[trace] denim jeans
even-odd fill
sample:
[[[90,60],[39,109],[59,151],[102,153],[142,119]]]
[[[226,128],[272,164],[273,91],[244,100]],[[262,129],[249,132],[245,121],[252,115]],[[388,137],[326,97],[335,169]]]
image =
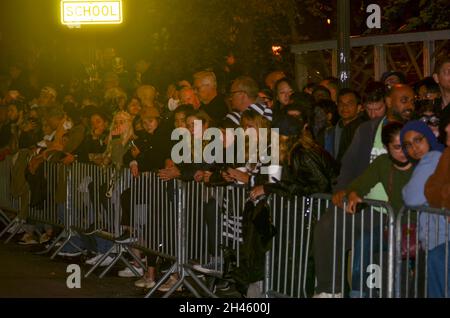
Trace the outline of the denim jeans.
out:
[[[446,244],[444,243],[433,249],[429,251],[428,258],[428,298],[445,298],[445,272],[447,269],[447,298],[450,298],[450,256],[447,255],[448,259],[447,260],[448,267],[445,269],[445,262]],[[448,254],[450,254],[450,242],[449,247]]]

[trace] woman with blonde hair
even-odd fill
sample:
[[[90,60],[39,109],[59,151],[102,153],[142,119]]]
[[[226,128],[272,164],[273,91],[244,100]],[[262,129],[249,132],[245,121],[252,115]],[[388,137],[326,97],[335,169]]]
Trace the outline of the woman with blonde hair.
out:
[[[124,154],[128,151],[129,147],[129,143],[132,139],[134,137],[134,133],[131,115],[124,111],[120,111],[115,114],[112,123],[109,135],[107,139],[107,148],[105,152],[105,156],[104,165],[107,165],[111,163],[115,166],[119,168],[123,165],[123,158]]]

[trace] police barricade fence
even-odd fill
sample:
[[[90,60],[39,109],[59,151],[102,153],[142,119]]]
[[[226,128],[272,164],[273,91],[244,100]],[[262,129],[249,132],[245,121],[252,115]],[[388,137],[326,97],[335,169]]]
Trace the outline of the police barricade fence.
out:
[[[83,163],[73,163],[66,171],[67,198],[66,203],[66,226],[69,230],[69,235],[61,246],[59,250],[66,244],[75,245],[79,250],[96,247],[86,243],[88,237],[92,237],[98,246],[100,240],[107,241],[107,251],[101,255],[85,275],[86,278],[91,274],[109,257],[114,258],[98,277],[102,278],[121,260],[136,276],[140,275],[125,256],[130,255],[140,266],[144,266],[141,260],[130,248],[131,237],[124,241],[119,239],[123,233],[130,232],[130,215],[126,213],[125,221],[123,217],[124,211],[122,205],[123,196],[130,193],[132,180],[129,169],[121,169],[116,166],[101,166]],[[76,235],[78,239],[71,239]],[[76,246],[79,241],[81,246]],[[124,208],[129,208],[129,204]]]
[[[170,268],[149,292],[145,297],[149,297],[172,275],[178,279],[172,290],[168,291],[164,297],[168,296],[184,284],[195,296],[200,297],[199,291],[192,286],[194,282],[207,296],[216,297],[212,286],[207,281],[198,279],[195,268],[203,264],[212,264],[207,273],[220,277],[224,274],[224,253],[233,253],[237,255],[236,266],[239,262],[239,240],[241,240],[240,215],[242,211],[245,198],[245,189],[236,187],[209,187],[202,183],[194,182],[185,182],[173,180],[168,182],[160,180],[155,173],[142,173],[136,178],[132,178],[131,191],[131,224],[133,245],[159,259],[168,261],[173,263]],[[191,280],[186,279],[191,276]]]
[[[14,227],[15,223],[14,220],[18,221],[19,220],[14,218],[18,215],[19,209],[19,199],[13,197],[11,189],[11,178],[12,160],[12,156],[8,155],[0,162],[0,221],[5,227],[0,234],[1,238],[6,232],[11,233],[15,231]]]
[[[245,188],[233,187],[208,187],[197,182],[162,181],[153,173],[142,173],[139,178],[132,177],[128,169],[119,170],[80,163],[75,163],[68,168],[58,164],[45,163],[46,197],[42,207],[30,207],[30,217],[38,222],[63,226],[65,230],[94,234],[106,234],[113,242],[123,231],[121,202],[124,192],[129,189],[131,213],[129,225],[132,245],[174,262],[174,266],[166,275],[177,273],[180,278],[179,286],[183,284],[195,291],[185,278],[190,275],[197,284],[211,296],[216,295],[196,277],[192,260],[200,264],[209,264],[210,273],[220,276],[226,271],[224,264],[224,253],[232,252],[236,257],[234,266],[239,266],[239,249],[242,243],[242,215],[245,203],[248,199]],[[394,215],[389,204],[376,201],[364,201],[365,206],[360,213],[349,215],[343,210],[331,205],[331,195],[318,195],[302,198],[290,198],[273,195],[268,202],[271,207],[272,221],[277,230],[272,242],[272,249],[267,253],[265,273],[265,291],[267,296],[311,297],[315,288],[313,244],[314,229],[325,213],[332,215],[333,291],[348,294],[346,278],[355,297],[392,297],[394,276]],[[9,203],[8,187],[10,178],[2,178],[0,183],[1,201]],[[382,275],[369,285],[368,269]],[[65,201],[59,202],[54,195],[65,188]],[[396,287],[399,287],[399,256],[397,252]],[[402,233],[397,223],[397,246]],[[0,165],[0,169],[9,170],[6,160]],[[119,244],[120,248],[130,252],[128,245]],[[123,258],[122,251],[115,261]],[[114,253],[118,250],[111,248],[110,253]]]
[[[209,186],[192,181],[185,184],[186,196],[185,224],[186,244],[185,256],[183,260],[184,270],[209,296],[215,297],[215,288],[217,279],[222,279],[233,268],[240,267],[240,249],[243,240],[242,225],[244,206],[248,198],[245,187],[238,185],[220,186]],[[209,275],[212,279],[205,283],[197,279],[198,272]]]
[[[450,294],[449,265],[449,251],[450,211],[443,209],[436,209],[425,206],[420,207],[403,207],[398,215],[396,227],[396,251],[395,274],[395,297],[400,298],[449,298]]]
[[[28,151],[24,150],[12,155],[6,156],[4,160],[0,162],[0,222],[8,225],[0,233],[0,237],[7,233],[11,233],[4,243],[8,243],[15,235],[24,232],[26,221],[29,215],[29,209],[30,195],[29,188],[25,179],[25,169],[29,153]]]
[[[301,197],[289,198],[275,195],[271,197],[272,217],[273,223],[277,229],[277,234],[273,239],[272,249],[266,255],[266,268],[265,291],[267,297],[287,297],[304,298],[313,296],[316,285],[314,267],[317,250],[323,249],[329,253],[327,260],[331,265],[327,277],[331,279],[332,293],[356,298],[363,297],[393,297],[394,251],[394,232],[395,218],[392,208],[384,202],[364,200],[359,212],[352,215],[345,212],[346,206],[345,202],[343,209],[334,206],[331,201],[331,195],[325,194],[317,194],[310,197]],[[324,237],[313,231],[327,231],[328,241],[313,242],[315,239]],[[314,244],[316,245],[316,253],[312,253]]]

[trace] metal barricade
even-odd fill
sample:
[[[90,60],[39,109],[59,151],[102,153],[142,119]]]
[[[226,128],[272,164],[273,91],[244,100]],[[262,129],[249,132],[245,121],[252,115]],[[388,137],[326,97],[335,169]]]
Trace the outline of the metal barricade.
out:
[[[218,278],[222,279],[231,266],[240,267],[240,247],[242,240],[242,215],[247,197],[245,188],[239,186],[209,187],[201,183],[191,182],[186,184],[186,197],[187,201],[186,218],[186,234],[187,238],[186,255],[184,262],[185,271],[210,297],[216,297],[214,288]],[[205,274],[212,278],[208,285],[198,279],[196,272],[198,268],[206,270]],[[192,262],[199,264],[192,266]]]
[[[0,222],[4,224],[5,228],[0,233],[0,237],[1,237],[8,232],[12,233],[17,232],[19,219],[14,217],[18,215],[19,207],[19,199],[12,196],[11,189],[11,181],[12,157],[7,155],[4,160],[0,161]]]
[[[336,208],[331,202],[331,195],[319,194],[306,198],[285,198],[274,195],[271,202],[273,222],[278,232],[273,241],[273,249],[267,253],[265,289],[267,297],[311,297],[320,283],[325,284],[332,294],[353,297],[393,297],[394,251],[394,214],[391,207],[384,202],[366,200],[364,208],[353,215],[346,214],[345,209]],[[314,269],[320,270],[321,281],[314,281]],[[368,269],[371,275],[367,275]]]
[[[134,202],[138,204],[147,203],[150,207],[150,213],[144,219],[135,205],[134,219],[139,218],[144,220],[151,232],[147,233],[142,231],[138,233],[138,241],[140,245],[143,243],[146,249],[157,255],[173,261],[173,265],[148,293],[145,297],[149,297],[172,275],[177,275],[178,282],[163,297],[167,297],[184,284],[196,297],[200,297],[199,292],[193,287],[192,282],[210,297],[216,297],[211,287],[206,286],[205,282],[199,279],[193,269],[192,261],[204,264],[213,261],[216,265],[212,270],[218,278],[224,271],[224,250],[233,249],[237,256],[237,266],[239,263],[240,217],[245,199],[245,189],[232,187],[207,187],[203,183],[174,181],[164,182],[158,179],[155,175],[151,174],[146,177],[139,177],[140,181],[136,181],[142,191],[133,191]],[[134,224],[133,228],[142,228],[142,221]],[[150,190],[151,195],[148,201],[145,196]],[[138,193],[144,193],[144,198],[140,197]],[[147,179],[147,184],[141,181]],[[186,280],[189,276],[193,280]]]
[[[177,188],[177,184],[174,180],[167,182],[160,180],[155,173],[144,173],[136,178],[132,178],[131,189],[131,220],[130,224],[132,231],[132,238],[136,241],[135,245],[141,249],[154,255],[162,257],[169,260],[175,261],[178,247],[176,238],[177,226],[176,192]]]
[[[55,246],[59,242],[67,237],[71,237],[70,230],[71,222],[67,207],[67,186],[71,180],[67,178],[67,167],[60,163],[56,163],[44,161],[42,165],[36,172],[35,176],[40,184],[30,184],[30,195],[29,214],[28,221],[38,225],[42,225],[46,227],[52,227],[54,232],[59,232],[58,237],[43,251],[36,254],[45,254],[51,251]],[[51,255],[52,260],[65,244],[62,244],[57,251]],[[44,169],[42,173],[39,169]]]
[[[273,195],[270,201],[272,212],[272,221],[277,230],[277,233],[273,240],[272,246],[272,250],[266,254],[266,279],[265,284],[266,292],[269,297],[307,297],[306,288],[307,263],[310,259],[309,242],[312,236],[312,227],[314,223],[320,215],[314,217],[309,206],[311,200],[308,198],[300,198],[296,197],[291,199],[276,195]]]
[[[113,242],[112,247],[95,263],[85,275],[86,278],[95,271],[106,258],[113,255],[113,260],[102,272],[98,278],[102,278],[121,260],[137,277],[139,274],[125,256],[127,254],[131,255],[134,260],[142,267],[145,267],[140,258],[135,255],[131,249],[133,242],[133,232],[130,233],[131,237],[125,240],[119,240],[124,228],[127,224],[123,224],[121,201],[121,196],[132,187],[132,180],[129,169],[124,169],[120,170],[115,167],[100,167],[98,166],[77,164],[73,166],[70,174],[75,176],[80,182],[71,183],[79,186],[72,189],[73,194],[70,199],[70,207],[76,217],[78,226],[72,228],[77,230],[78,233],[84,235],[94,235]],[[86,183],[88,183],[88,187],[91,209],[81,209],[82,203],[86,204],[85,194],[80,196],[80,192],[86,192]],[[81,227],[87,230],[79,229]]]
[[[182,183],[174,180],[167,182],[160,180],[155,173],[145,172],[134,178],[132,176],[130,194],[130,215],[131,239],[133,246],[147,253],[156,260],[163,259],[174,262],[174,264],[157,283],[153,289],[151,289],[146,297],[150,297],[169,277],[173,273],[178,272],[178,258],[180,251],[180,246],[179,235],[181,235],[179,225],[179,191]]]
[[[29,213],[29,220],[38,223],[40,223],[64,228],[65,225],[69,225],[65,216],[63,208],[58,208],[57,191],[61,191],[61,189],[65,189],[65,168],[62,164],[58,164],[47,162],[43,162],[45,186],[44,193],[42,197],[42,201],[30,204]],[[63,201],[59,202],[63,206],[64,202],[64,198],[59,198]]]
[[[450,264],[449,253],[450,210],[435,209],[425,206],[414,208],[404,207],[397,216],[396,231],[395,294],[396,298],[449,298],[449,288],[450,284],[449,275]]]

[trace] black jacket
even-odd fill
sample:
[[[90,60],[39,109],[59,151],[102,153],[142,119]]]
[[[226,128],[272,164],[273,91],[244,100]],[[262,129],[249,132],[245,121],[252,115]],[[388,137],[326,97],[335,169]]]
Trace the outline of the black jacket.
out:
[[[350,145],[342,159],[340,173],[336,184],[333,191],[336,191],[346,189],[351,182],[364,172],[365,169],[369,166],[371,153],[377,130],[381,122],[385,118],[376,118],[360,125],[356,132]]]
[[[93,134],[86,135],[83,141],[76,151],[75,155],[78,155],[78,161],[82,163],[88,163],[90,162],[89,158],[89,154],[101,154],[105,152],[107,146],[105,142],[107,134],[106,134],[98,139],[94,139],[92,135]]]
[[[295,195],[300,196],[307,196],[316,193],[330,193],[334,182],[336,179],[339,171],[337,162],[332,158],[330,154],[323,149],[318,144],[316,148],[305,149],[300,143],[291,151],[291,166],[284,165],[283,168],[281,181],[276,183],[268,183],[263,186],[266,194],[276,193],[282,195],[286,195],[291,196]]]
[[[202,104],[200,108],[201,110],[205,111],[208,115],[213,121],[215,125],[219,124],[228,113],[228,108],[225,102],[225,100],[223,96],[218,95],[208,104]]]
[[[135,145],[140,149],[140,153],[135,159],[131,154],[131,149],[127,151],[123,158],[124,165],[128,166],[134,160],[138,162],[139,171],[144,172],[155,171],[164,167],[165,160],[170,158],[171,146],[170,138],[166,135],[158,127],[152,135],[144,131],[138,132],[137,137],[134,141]]]

